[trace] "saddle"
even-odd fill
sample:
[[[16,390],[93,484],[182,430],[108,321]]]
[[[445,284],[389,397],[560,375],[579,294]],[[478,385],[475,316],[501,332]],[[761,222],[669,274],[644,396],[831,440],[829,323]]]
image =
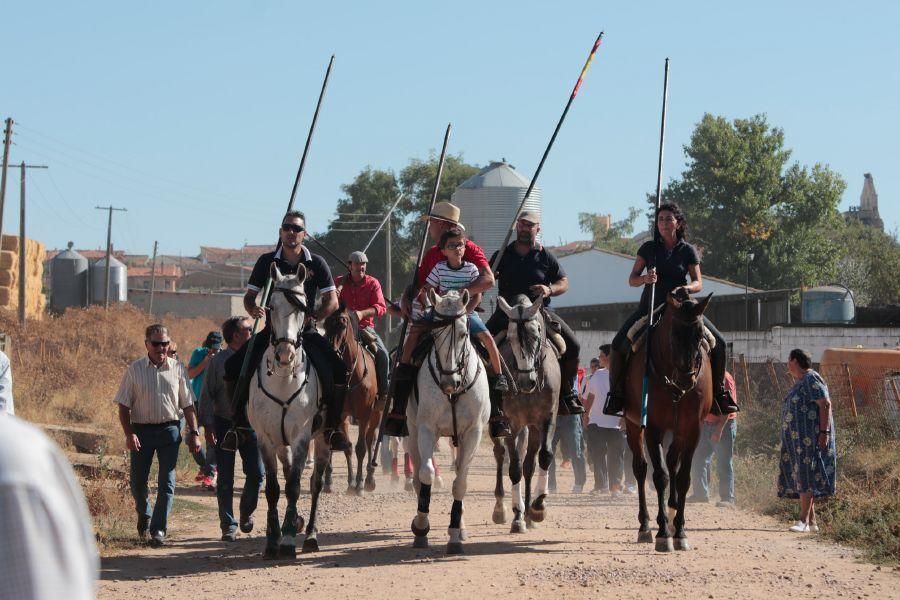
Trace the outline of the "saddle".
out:
[[[633,353],[637,353],[643,346],[646,339],[648,316],[643,316],[627,331],[627,337]],[[704,324],[703,331],[703,338],[701,341],[701,347],[705,353],[709,354],[716,345],[716,339]]]
[[[374,358],[377,352],[376,335],[371,331],[357,327],[357,338],[365,350],[369,352],[372,356]]]

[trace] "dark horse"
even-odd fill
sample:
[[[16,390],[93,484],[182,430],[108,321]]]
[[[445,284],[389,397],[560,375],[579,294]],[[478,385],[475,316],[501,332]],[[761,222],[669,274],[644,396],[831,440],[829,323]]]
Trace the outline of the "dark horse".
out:
[[[645,484],[647,465],[642,449],[644,437],[653,468],[653,479],[658,498],[656,551],[690,550],[685,528],[684,507],[690,483],[692,457],[698,444],[702,421],[710,411],[713,395],[712,376],[708,353],[703,349],[704,333],[702,315],[710,300],[711,295],[699,302],[684,295],[679,299],[670,294],[662,316],[652,332],[650,341],[649,392],[646,430],[640,428],[642,385],[646,356],[646,343],[632,357],[627,371],[626,388],[627,401],[625,410],[628,443],[634,457],[633,470],[639,485],[639,528],[638,542],[650,542],[652,538],[646,501]],[[662,444],[665,433],[674,432],[666,457],[666,470],[662,464]],[[669,491],[667,516],[665,492],[668,485]],[[670,529],[669,520],[674,514],[674,530]]]
[[[348,470],[348,493],[363,495],[362,473],[364,460],[368,454],[365,490],[370,492],[375,490],[374,469],[371,465],[372,451],[383,408],[376,406],[377,386],[374,358],[363,346],[357,337],[358,323],[354,315],[341,303],[338,309],[326,318],[324,325],[326,337],[343,360],[348,370],[348,390],[341,425],[348,440],[349,436],[347,420],[351,415],[358,425],[358,438],[355,445],[357,464],[355,482],[350,448],[345,451]],[[330,466],[326,473],[326,487],[330,487],[331,471]]]

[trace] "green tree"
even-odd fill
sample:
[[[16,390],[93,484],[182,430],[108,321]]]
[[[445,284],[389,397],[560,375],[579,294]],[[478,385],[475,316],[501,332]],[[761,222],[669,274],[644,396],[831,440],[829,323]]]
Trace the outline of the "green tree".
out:
[[[896,276],[900,269],[900,247],[896,235],[892,235],[875,228],[867,226],[856,220],[851,220],[835,233],[835,243],[841,249],[834,282],[845,285],[853,291],[855,302],[862,306],[881,306],[891,304],[900,304],[900,279]]]
[[[607,227],[600,220],[601,215],[593,213],[579,213],[578,218],[580,227],[583,232],[591,234],[594,247],[630,255],[636,254],[639,245],[631,237],[634,230],[634,226],[641,211],[635,207],[630,207],[628,216],[621,220],[613,222]]]
[[[838,256],[834,231],[842,226],[837,207],[846,185],[841,178],[827,167],[816,163],[811,169],[788,163],[791,153],[784,145],[783,130],[769,126],[764,115],[732,121],[706,114],[694,130],[690,143],[684,149],[689,164],[679,179],[668,184],[662,200],[677,202],[687,214],[689,239],[702,247],[705,273],[739,281],[745,280],[749,254],[754,254],[750,272],[750,285],[770,289],[798,287],[828,281],[835,272]]]

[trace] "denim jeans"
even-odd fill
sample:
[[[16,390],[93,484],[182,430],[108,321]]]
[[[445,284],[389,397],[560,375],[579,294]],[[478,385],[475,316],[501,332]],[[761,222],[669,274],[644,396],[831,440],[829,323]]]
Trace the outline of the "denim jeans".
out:
[[[719,496],[722,501],[735,501],[734,484],[733,459],[734,444],[736,433],[736,419],[730,419],[726,423],[718,443],[712,443],[711,436],[718,426],[718,423],[703,423],[699,443],[692,462],[692,484],[694,488],[693,495],[702,498],[709,498],[709,482],[711,471],[712,455],[716,455],[718,477],[719,481]]]
[[[259,494],[263,486],[264,478],[264,469],[255,432],[243,430],[237,452],[218,451],[218,479],[216,490],[220,525],[223,532],[233,531],[238,524],[233,515],[234,474],[236,457],[239,452],[242,462],[242,468],[246,478],[239,504],[240,517],[245,518],[251,515],[257,507]],[[227,432],[233,426],[233,421],[215,416],[214,427],[218,447]]]
[[[586,433],[587,448],[590,453],[593,465],[594,485],[594,490],[621,489],[623,484],[624,466],[624,439],[619,429],[601,427],[595,424],[589,424]]]
[[[201,473],[208,476],[213,476],[217,470],[216,461],[216,453],[214,447],[204,449],[202,444],[203,440],[201,436],[201,446],[199,452],[190,454],[198,466]],[[185,430],[186,420],[182,414],[179,427],[182,432]],[[199,406],[195,403],[196,414],[199,414]]]
[[[132,425],[140,443],[140,450],[131,452],[130,481],[131,492],[134,499],[137,514],[151,518],[149,526],[151,532],[167,532],[167,519],[173,504],[176,480],[176,464],[181,440],[179,427],[177,421],[168,424],[150,425]],[[149,502],[148,480],[154,453],[157,455],[159,471],[157,496],[151,517]]]
[[[389,355],[385,345],[380,336],[375,332],[374,328],[369,327],[365,329],[374,335],[376,345],[378,350],[375,355],[376,375],[379,394],[388,394],[389,363]]]
[[[572,462],[575,479],[575,486],[584,486],[586,479],[586,468],[585,459],[582,449],[582,424],[581,415],[558,415],[556,429],[551,447],[554,451],[558,443],[564,455],[568,457]],[[550,488],[556,488],[556,460],[550,463],[548,484]]]

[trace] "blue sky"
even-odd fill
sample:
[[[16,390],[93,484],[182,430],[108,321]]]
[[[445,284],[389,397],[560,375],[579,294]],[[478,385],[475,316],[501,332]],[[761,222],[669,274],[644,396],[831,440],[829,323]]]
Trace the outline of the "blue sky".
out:
[[[762,113],[783,130],[794,159],[802,164],[825,163],[849,183],[841,208],[858,203],[864,172],[872,172],[887,229],[900,225],[900,110],[900,42],[895,30],[900,14],[898,3],[778,2],[733,3],[713,2],[384,2],[300,3],[257,0],[253,2],[5,2],[0,116],[17,120],[11,160],[50,165],[50,172],[29,172],[28,235],[53,248],[73,239],[79,248],[105,245],[106,215],[93,207],[111,204],[129,209],[114,216],[114,244],[133,253],[149,253],[158,239],[161,253],[196,255],[200,245],[233,246],[272,242],[291,187],[327,61],[334,52],[336,62],[298,199],[312,230],[324,230],[344,185],[365,167],[396,169],[439,148],[446,123],[453,122],[450,150],[479,165],[504,157],[529,178],[532,174],[598,31],[606,31],[603,43],[540,178],[545,203],[544,238],[551,243],[581,239],[576,213],[583,211],[610,213],[618,219],[654,189],[664,57],[672,58],[665,178],[676,177],[684,167],[683,147],[704,112],[735,118]],[[18,170],[9,173],[4,232],[18,231]]]

